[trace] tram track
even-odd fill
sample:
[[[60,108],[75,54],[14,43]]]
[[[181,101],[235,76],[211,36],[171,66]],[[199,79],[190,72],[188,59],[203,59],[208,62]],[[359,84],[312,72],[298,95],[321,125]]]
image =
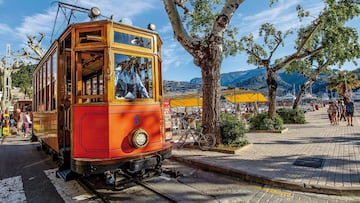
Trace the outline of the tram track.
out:
[[[176,174],[176,176],[169,177],[169,171],[166,173],[161,175],[153,178],[146,181],[136,181],[135,183],[163,198],[169,202],[175,203],[182,202],[201,202],[203,201],[210,202],[216,199],[214,196],[204,193],[204,191],[199,190],[196,188],[185,183],[180,180],[181,174],[177,171],[170,171],[170,174]],[[178,195],[180,190],[184,195]],[[192,194],[189,196],[185,195],[187,194]]]
[[[99,178],[82,177],[78,179],[79,184],[92,195],[91,200],[97,202],[109,203],[116,202],[168,202],[175,203],[182,202],[205,201],[211,201],[215,200],[214,196],[205,193],[179,180],[181,174],[177,171],[165,171],[160,175],[149,178],[145,180],[128,180],[122,184],[119,184],[117,187],[104,184],[99,182]],[[180,192],[185,195],[179,195]],[[186,194],[192,194],[189,196]]]
[[[168,161],[161,174],[159,173],[153,177],[140,180],[133,179],[129,180],[117,175],[116,179],[117,183],[121,182],[121,184],[113,185],[109,185],[105,184],[103,176],[93,176],[75,180],[75,182],[64,182],[56,177],[53,169],[47,173],[61,196],[65,202],[91,202],[95,203],[106,202],[121,202],[126,203],[139,202],[153,203],[180,202],[270,202],[291,202],[301,200],[308,201],[309,196],[315,200],[325,201],[329,197],[322,195],[315,195],[306,193],[302,194],[292,191],[284,190],[280,188],[268,187],[261,185],[247,183],[232,177],[220,175],[216,173],[207,172],[200,169],[187,166],[172,161]],[[347,202],[349,197],[341,198],[342,202]],[[167,170],[170,174],[165,172]]]
[[[90,193],[94,195],[92,199],[98,201],[96,202],[101,201],[103,203],[111,203],[111,201],[102,194],[103,193],[98,192],[96,188],[84,177],[80,177],[77,181],[82,187]]]
[[[180,202],[172,195],[164,193],[160,191],[154,187],[153,188],[150,184],[143,182],[141,182],[137,181],[136,184],[140,185],[145,188],[153,192],[158,195],[159,195],[167,200],[169,200],[169,202],[176,203]]]
[[[134,187],[141,187],[140,191],[141,190],[148,190],[151,194],[155,194],[163,200],[168,202],[175,203],[180,202],[178,198],[176,198],[174,194],[168,193],[163,191],[150,183],[143,180],[137,180],[126,177],[127,179],[121,183],[116,186],[112,185],[107,185],[103,182],[100,182],[99,176],[95,176],[91,177],[78,177],[77,181],[84,189],[92,195],[91,201],[108,203],[121,201],[121,198],[124,198],[123,194],[127,192],[125,191]],[[164,176],[167,176],[167,179],[175,179],[176,177],[169,178],[169,176],[179,175],[179,173],[170,171],[161,174]],[[161,176],[157,176],[151,177],[156,178]],[[114,196],[123,196],[117,198]],[[152,180],[149,177],[147,180]],[[136,198],[135,196],[131,198]]]

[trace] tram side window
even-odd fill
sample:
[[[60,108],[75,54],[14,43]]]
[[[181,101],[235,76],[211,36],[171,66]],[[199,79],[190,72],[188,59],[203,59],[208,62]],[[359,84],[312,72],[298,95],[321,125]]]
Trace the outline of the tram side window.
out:
[[[46,110],[46,97],[45,99],[46,93],[45,94],[46,86],[46,65],[44,62],[44,65],[42,67],[42,84],[41,91],[42,91],[41,95],[41,99],[40,110],[41,112],[45,112]]]
[[[52,99],[51,93],[52,95],[51,90],[51,70],[52,72],[51,67],[51,61],[50,58],[47,62],[46,80],[46,110],[47,111],[51,110],[51,97]]]
[[[152,98],[153,94],[152,87],[153,89],[152,64],[151,58],[132,56],[120,54],[115,54],[114,57],[115,61],[114,65],[115,73],[115,79],[114,83],[115,89],[115,99],[121,99]]]
[[[51,102],[51,110],[55,110],[57,105],[56,102],[57,94],[55,90],[57,89],[57,80],[56,82],[57,76],[57,52],[55,51],[52,55],[52,69],[51,78],[52,76],[51,82],[52,80],[51,89],[51,97],[52,95]]]
[[[84,86],[84,91],[85,95],[102,95],[103,93],[103,87],[102,80],[99,79],[103,77],[102,76],[101,74],[100,77],[96,76],[91,78],[85,79],[83,81],[84,83],[83,88]],[[92,100],[95,101],[99,101],[97,100]]]

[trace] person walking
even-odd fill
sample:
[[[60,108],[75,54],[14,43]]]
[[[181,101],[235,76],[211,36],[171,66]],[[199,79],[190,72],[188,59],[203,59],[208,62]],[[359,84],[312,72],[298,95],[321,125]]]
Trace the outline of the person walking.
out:
[[[24,131],[24,137],[27,137],[29,132],[30,124],[32,124],[32,122],[28,111],[26,111],[24,117],[23,116],[24,129],[25,133]]]
[[[329,106],[327,111],[329,116],[330,122],[331,125],[335,125],[338,124],[337,121],[337,115],[338,107],[336,103],[337,102],[331,102]]]
[[[17,131],[17,135],[21,135],[22,131],[23,123],[23,117],[22,113],[20,109],[16,109],[16,111],[14,117],[14,118],[16,122]]]
[[[344,104],[342,100],[341,99],[338,103],[339,110],[338,115],[338,121],[343,121],[341,120],[347,121],[345,113],[345,108]]]
[[[345,106],[346,115],[348,123],[347,126],[353,126],[353,120],[354,108],[354,104],[350,99],[348,96],[345,100],[344,104]]]

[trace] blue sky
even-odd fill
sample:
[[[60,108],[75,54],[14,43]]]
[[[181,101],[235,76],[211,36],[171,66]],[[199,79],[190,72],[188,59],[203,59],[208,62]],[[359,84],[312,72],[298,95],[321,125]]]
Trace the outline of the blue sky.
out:
[[[90,0],[63,0],[62,2],[68,3],[87,8],[97,6],[101,11],[102,15],[109,16],[113,15],[115,20],[120,20],[126,18],[131,20],[133,25],[144,28],[150,23],[154,23],[163,40],[163,77],[165,80],[188,81],[195,77],[201,77],[200,68],[195,66],[192,58],[173,37],[173,32],[163,5],[162,0],[100,0],[96,1]],[[0,0],[0,39],[0,57],[5,56],[6,44],[10,44],[12,52],[26,46],[26,35],[38,36],[40,32],[45,33],[46,36],[42,44],[45,49],[50,45],[51,35],[54,24],[56,14],[58,9],[58,5],[55,1],[37,0]],[[231,24],[239,28],[239,36],[243,36],[252,33],[256,34],[260,25],[266,22],[273,23],[278,29],[285,30],[301,26],[297,18],[295,8],[297,4],[301,4],[315,16],[323,7],[323,1],[319,0],[290,0],[292,1],[281,0],[274,6],[270,8],[267,1],[259,0],[246,0],[239,8],[232,19]],[[237,56],[225,58],[222,65],[222,73],[252,69],[256,67],[246,63],[246,58],[244,54],[238,54]],[[289,42],[278,53],[279,56],[283,56],[292,52],[293,43],[289,37]],[[358,18],[348,24],[356,28],[360,34],[360,19]],[[60,32],[61,26],[64,26],[64,22],[58,18],[56,25],[57,27],[55,34]],[[349,70],[357,68],[354,64],[350,63],[343,67]],[[83,20],[81,14],[77,19]],[[63,15],[59,12],[59,16]]]

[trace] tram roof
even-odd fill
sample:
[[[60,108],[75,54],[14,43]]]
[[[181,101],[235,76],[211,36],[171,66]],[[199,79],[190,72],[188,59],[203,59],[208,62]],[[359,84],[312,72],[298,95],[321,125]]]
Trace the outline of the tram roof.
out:
[[[80,26],[81,26],[89,24],[105,24],[110,23],[115,25],[119,25],[124,27],[128,27],[134,29],[142,30],[146,32],[152,32],[154,34],[158,34],[158,32],[148,29],[145,28],[127,24],[112,20],[108,19],[102,19],[104,20],[92,21],[80,22],[69,24],[69,26],[63,30],[67,30],[69,27]]]
[[[65,33],[69,32],[72,28],[76,27],[80,27],[84,26],[85,27],[92,24],[94,25],[99,24],[97,25],[106,24],[110,24],[118,26],[125,27],[130,29],[134,29],[145,33],[150,33],[158,36],[158,38],[161,42],[162,44],[162,41],[158,32],[148,29],[131,25],[126,24],[108,19],[104,19],[104,20],[93,21],[81,22],[73,23],[67,26],[59,36],[54,39],[54,40],[40,61],[39,60],[38,66],[43,62],[41,61],[46,60],[47,56],[53,51],[56,46],[57,41],[65,36]]]

